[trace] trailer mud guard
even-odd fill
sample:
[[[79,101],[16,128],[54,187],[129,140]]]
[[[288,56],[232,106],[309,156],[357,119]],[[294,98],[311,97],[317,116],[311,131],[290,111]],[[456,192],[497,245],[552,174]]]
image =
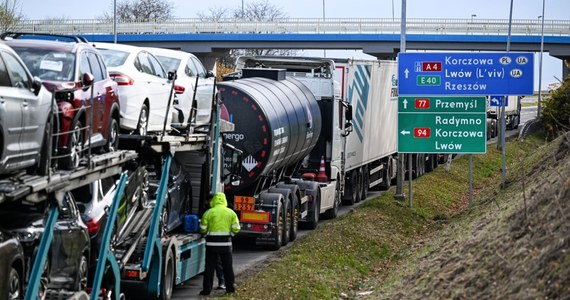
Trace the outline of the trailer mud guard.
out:
[[[276,250],[280,248],[282,243],[282,234],[284,218],[283,203],[283,195],[279,193],[261,193],[260,198],[262,205],[263,211],[270,212],[271,218],[270,225],[272,229],[271,235],[267,237],[256,237],[256,244],[261,245],[267,245],[268,249],[272,250]]]
[[[318,225],[320,217],[320,196],[318,182],[299,180],[294,183],[299,186],[301,190],[305,190],[305,194],[309,196],[308,209],[308,214],[305,220],[301,220],[303,227],[310,229],[315,229]]]

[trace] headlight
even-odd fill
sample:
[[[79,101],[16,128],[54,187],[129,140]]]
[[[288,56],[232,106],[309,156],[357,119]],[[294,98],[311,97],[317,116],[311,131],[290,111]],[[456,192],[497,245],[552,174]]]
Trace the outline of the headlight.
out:
[[[38,230],[35,230],[31,229],[33,230],[29,230],[17,231],[13,232],[20,241],[20,242],[24,243],[29,242],[33,242],[40,239],[42,231]]]

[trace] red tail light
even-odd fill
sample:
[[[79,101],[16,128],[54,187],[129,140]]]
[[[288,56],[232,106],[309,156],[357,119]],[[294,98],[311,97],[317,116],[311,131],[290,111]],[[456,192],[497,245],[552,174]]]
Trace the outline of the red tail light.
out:
[[[119,85],[132,85],[134,84],[134,80],[128,76],[124,74],[116,72],[113,72],[109,73],[109,75],[113,81],[114,80]]]
[[[176,94],[180,94],[184,93],[185,89],[183,86],[175,85],[174,86],[174,90]]]
[[[93,219],[92,219],[84,223],[86,224],[89,234],[91,235],[95,234],[99,231],[100,227],[100,222]]]

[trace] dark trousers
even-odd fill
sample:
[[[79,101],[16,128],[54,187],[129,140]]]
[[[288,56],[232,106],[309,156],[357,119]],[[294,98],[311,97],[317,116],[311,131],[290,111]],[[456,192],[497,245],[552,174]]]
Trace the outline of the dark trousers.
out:
[[[215,272],[218,282],[218,286],[223,285],[225,285],[224,273],[223,268],[221,261],[219,259],[216,265]]]
[[[233,259],[231,249],[230,247],[222,247],[206,246],[206,262],[204,275],[203,280],[203,292],[210,292],[213,286],[214,274],[218,260],[221,260],[224,276],[226,288],[226,292],[231,293],[235,292],[234,285]]]

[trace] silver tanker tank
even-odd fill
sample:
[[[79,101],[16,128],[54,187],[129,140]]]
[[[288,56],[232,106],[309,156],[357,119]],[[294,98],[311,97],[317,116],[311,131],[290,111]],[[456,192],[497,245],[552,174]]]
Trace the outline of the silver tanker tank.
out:
[[[227,186],[226,191],[236,192],[251,185],[261,176],[269,174],[273,171],[296,164],[306,156],[313,148],[317,142],[321,129],[321,113],[317,102],[313,94],[303,83],[291,78],[285,79],[284,73],[279,80],[257,77],[234,80],[218,83],[218,88],[223,103],[222,108],[222,116],[235,124],[235,131],[223,134],[226,142],[243,151],[243,159],[240,186]]]

